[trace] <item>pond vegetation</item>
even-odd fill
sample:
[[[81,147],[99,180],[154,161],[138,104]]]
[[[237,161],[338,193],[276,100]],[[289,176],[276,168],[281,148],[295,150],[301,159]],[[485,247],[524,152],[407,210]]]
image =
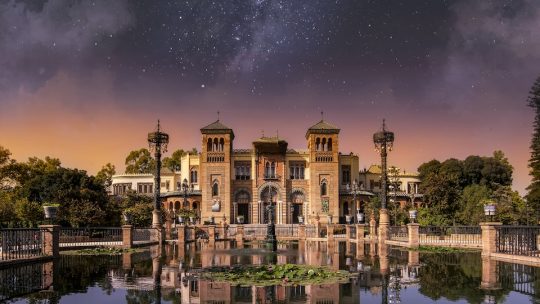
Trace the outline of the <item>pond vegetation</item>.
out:
[[[332,283],[349,281],[350,274],[345,271],[335,271],[325,267],[321,267],[305,265],[286,264],[282,265],[265,265],[261,266],[247,265],[240,265],[229,267],[214,267],[205,269],[201,276],[202,278],[220,282],[227,282],[234,285],[249,286],[291,285],[306,285]]]
[[[109,247],[100,247],[96,248],[84,249],[76,250],[72,250],[63,252],[62,254],[69,255],[119,255],[123,253],[135,252],[138,250],[134,249],[121,248]]]

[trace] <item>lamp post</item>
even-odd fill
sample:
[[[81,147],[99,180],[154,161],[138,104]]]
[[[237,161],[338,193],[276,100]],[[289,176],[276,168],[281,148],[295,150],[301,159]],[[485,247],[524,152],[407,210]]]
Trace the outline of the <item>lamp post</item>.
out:
[[[390,222],[387,207],[387,183],[388,179],[387,160],[388,152],[392,150],[394,139],[394,133],[386,130],[385,120],[383,118],[382,131],[376,132],[373,136],[373,141],[375,145],[375,149],[380,153],[381,157],[381,167],[382,171],[381,182],[381,206],[379,222],[379,240],[386,240],[388,237],[388,229]]]
[[[183,208],[188,208],[189,206],[187,199],[189,193],[190,195],[193,190],[193,184],[189,185],[187,179],[184,178],[184,179],[181,186],[182,187],[183,201]]]
[[[277,249],[277,240],[275,231],[274,216],[273,194],[272,190],[272,186],[268,186],[269,196],[270,201],[268,207],[267,205],[266,209],[268,216],[267,234],[266,239],[267,244],[274,253]]]
[[[375,146],[376,151],[380,154],[381,158],[382,180],[381,189],[382,187],[381,200],[381,208],[386,210],[387,192],[387,174],[388,176],[387,167],[387,160],[388,152],[392,150],[393,146],[394,138],[394,133],[386,130],[385,120],[383,119],[382,131],[377,132],[373,135],[373,139]]]
[[[356,201],[357,195],[361,194],[360,193],[360,188],[357,180],[355,179],[353,183],[349,185],[348,183],[346,188],[350,191],[348,192],[353,195],[353,202],[357,212],[355,223],[360,223],[364,218],[364,214],[360,212],[360,208],[357,204],[357,199]]]
[[[152,225],[155,228],[161,228],[161,218],[160,209],[161,205],[160,194],[160,180],[161,158],[162,152],[167,152],[167,145],[169,141],[169,135],[163,132],[161,132],[159,119],[158,121],[157,130],[148,134],[148,142],[150,151],[154,153],[156,164],[156,169],[154,178],[155,182],[154,197],[154,205]]]

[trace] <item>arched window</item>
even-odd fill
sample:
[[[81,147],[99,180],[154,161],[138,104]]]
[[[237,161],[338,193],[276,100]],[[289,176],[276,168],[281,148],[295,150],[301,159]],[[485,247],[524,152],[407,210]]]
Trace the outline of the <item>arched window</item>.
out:
[[[275,162],[272,162],[271,165],[271,169],[270,176],[271,178],[275,178],[276,174],[276,166]]]
[[[173,208],[177,210],[180,209],[180,204],[181,206],[180,201],[175,201],[174,205],[175,207]]]
[[[220,149],[219,151],[223,152],[224,150],[224,139],[222,138],[221,137],[220,142],[219,146],[220,144]]]
[[[327,186],[327,182],[328,181],[324,180],[321,182],[320,191],[321,189],[320,193],[321,191],[321,196],[327,196],[328,191]]]
[[[332,139],[330,138],[328,139],[328,143],[327,145],[328,151],[332,151]]]
[[[191,172],[190,179],[191,183],[197,183],[197,170],[192,170]]]
[[[270,163],[268,162],[266,162],[265,167],[265,177],[270,177]]]
[[[213,151],[218,151],[218,140],[219,139],[215,138],[213,140]]]
[[[212,196],[218,196],[219,194],[219,185],[217,181],[214,181],[212,188]]]
[[[249,203],[250,197],[249,198],[249,193],[245,191],[241,191],[236,194],[235,201],[236,202],[239,204],[245,204]]]
[[[291,194],[291,202],[295,204],[302,204],[304,201],[304,195],[301,191],[297,190]]]
[[[318,151],[320,151],[320,138],[316,138],[315,146],[315,150]]]
[[[208,138],[207,143],[207,151],[211,152],[212,150],[212,139],[210,138]]]
[[[327,143],[326,138],[323,138],[322,141],[322,145],[321,150],[323,151],[327,151]]]

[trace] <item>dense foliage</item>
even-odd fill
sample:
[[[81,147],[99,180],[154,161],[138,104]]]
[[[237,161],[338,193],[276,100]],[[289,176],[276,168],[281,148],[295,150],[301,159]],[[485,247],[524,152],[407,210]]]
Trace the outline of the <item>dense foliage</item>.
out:
[[[58,204],[59,208],[57,222],[61,224],[75,227],[86,226],[95,226],[118,225],[120,220],[118,206],[110,203],[105,189],[106,181],[89,175],[83,170],[63,168],[59,159],[48,157],[41,159],[35,157],[29,158],[27,162],[16,162],[10,158],[10,151],[0,146],[0,179],[2,187],[0,191],[0,225],[13,227],[22,226],[35,226],[43,222],[43,205]]]
[[[529,94],[528,101],[529,107],[533,108],[535,113],[533,128],[533,133],[530,146],[531,154],[529,161],[530,174],[532,178],[531,184],[527,187],[528,193],[526,197],[528,203],[531,208],[537,212],[540,210],[540,76],[534,84]]]
[[[511,189],[513,167],[509,163],[502,151],[495,151],[492,157],[469,156],[465,160],[449,159],[442,162],[434,160],[422,164],[418,169],[421,181],[420,190],[424,195],[425,206],[419,210],[418,221],[423,225],[441,225],[462,224],[473,225],[477,224],[485,219],[483,208],[487,203],[495,203],[497,207],[497,212],[494,220],[501,221],[506,224],[515,223],[526,223],[531,217],[531,209],[519,195],[519,194]]]

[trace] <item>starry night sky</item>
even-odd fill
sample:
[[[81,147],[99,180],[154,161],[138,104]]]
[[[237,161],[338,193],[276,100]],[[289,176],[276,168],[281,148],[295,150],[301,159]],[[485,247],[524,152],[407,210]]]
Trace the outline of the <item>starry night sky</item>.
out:
[[[171,149],[200,147],[199,128],[215,120],[217,111],[221,111],[221,121],[234,129],[237,136],[236,147],[247,147],[263,130],[267,136],[277,133],[288,141],[290,147],[305,148],[304,130],[320,119],[320,112],[325,111],[325,119],[342,128],[340,150],[358,153],[362,168],[378,161],[370,140],[384,116],[396,136],[395,150],[390,156],[390,163],[409,171],[429,159],[463,158],[471,154],[489,155],[496,149],[504,150],[515,168],[515,188],[522,192],[529,182],[527,163],[533,115],[526,105],[527,93],[535,78],[540,76],[540,2],[536,0],[493,1],[395,0],[320,0],[298,1],[244,0],[209,1],[201,0],[173,1],[98,0],[94,1],[38,0],[24,1],[0,0],[0,144],[9,148],[20,161],[32,155],[60,157],[67,166],[81,167],[94,174],[105,162],[113,162],[122,171],[124,157],[129,151],[146,145],[145,136],[159,117],[171,137]]]

